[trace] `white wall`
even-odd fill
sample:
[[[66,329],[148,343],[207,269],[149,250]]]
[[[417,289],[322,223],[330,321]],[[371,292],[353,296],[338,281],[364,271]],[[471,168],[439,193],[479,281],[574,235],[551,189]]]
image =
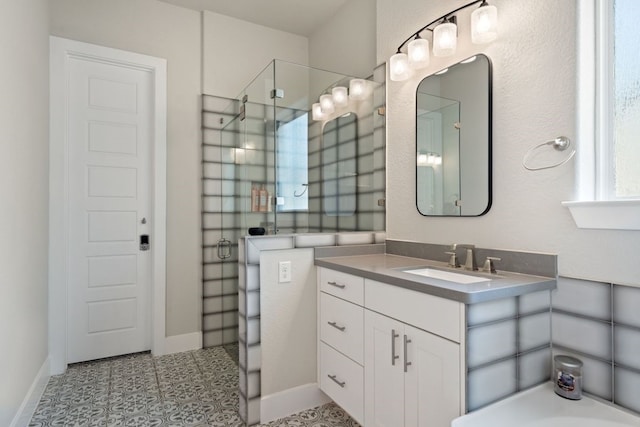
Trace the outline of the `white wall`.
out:
[[[316,331],[317,305],[316,270],[314,263],[314,248],[265,251],[260,252],[260,301],[262,364],[261,369],[261,395],[266,396],[307,384],[316,382],[316,355],[317,335]],[[278,283],[278,267],[280,261],[292,261],[292,279],[290,283]]]
[[[571,199],[576,191],[573,162],[561,167],[535,173],[526,171],[520,163],[528,148],[561,135],[575,138],[576,24],[575,2],[550,0],[493,0],[499,11],[500,39],[487,47],[470,45],[467,18],[459,20],[460,41],[458,52],[452,59],[433,58],[430,68],[405,82],[388,82],[387,111],[387,238],[439,243],[464,242],[489,247],[547,252],[559,254],[559,273],[563,275],[640,286],[640,277],[637,259],[640,248],[640,232],[577,229],[569,213],[559,202]],[[484,52],[492,59],[494,68],[493,129],[494,191],[493,206],[487,215],[479,218],[424,218],[415,209],[414,108],[416,87],[422,77],[477,52]],[[414,31],[441,15],[465,3],[460,0],[445,2],[437,0],[404,0],[401,8],[395,3],[377,0],[377,60],[386,61],[395,51],[400,43]]]
[[[90,43],[166,58],[168,63],[167,182],[167,292],[166,335],[171,336],[195,332],[201,330],[201,294],[200,175],[200,102],[201,56],[200,13],[154,0],[57,0],[51,3],[51,34]]]
[[[376,0],[348,0],[335,16],[313,33],[309,39],[309,65],[316,68],[337,72],[350,76],[367,77],[373,74],[373,70],[380,62],[376,62]]]
[[[230,98],[236,98],[240,93],[273,59],[277,59],[307,66],[309,59],[307,38],[294,34],[281,31],[211,12],[205,11],[202,16],[203,22],[203,93]]]
[[[0,213],[0,339],[2,343],[0,354],[0,425],[6,426],[10,424],[40,369],[46,363],[47,353],[48,195],[48,151],[49,87],[48,56],[49,45],[48,22],[48,0],[3,2],[0,15],[0,129],[0,199],[3,207]]]

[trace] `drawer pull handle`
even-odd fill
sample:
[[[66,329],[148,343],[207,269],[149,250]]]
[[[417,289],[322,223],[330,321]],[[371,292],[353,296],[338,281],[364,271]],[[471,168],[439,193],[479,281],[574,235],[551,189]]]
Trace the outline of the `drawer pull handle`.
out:
[[[344,388],[346,383],[347,382],[341,382],[337,380],[337,375],[328,375],[328,377],[342,388]]]
[[[408,361],[408,354],[407,350],[408,344],[412,342],[410,339],[408,339],[407,335],[404,335],[404,371],[406,374],[408,366],[410,366],[412,363]]]
[[[334,286],[338,288],[343,289],[347,286],[346,285],[337,283],[338,282],[327,282],[329,285]]]
[[[345,331],[346,327],[344,326],[339,326],[338,327],[337,322],[328,322],[328,324],[337,329],[343,332]]]
[[[395,348],[395,338],[399,337],[399,334],[396,333],[395,329],[392,329],[391,334],[391,353],[392,357],[391,362],[392,360],[392,366],[395,366],[395,360],[399,358],[399,355],[396,355]]]

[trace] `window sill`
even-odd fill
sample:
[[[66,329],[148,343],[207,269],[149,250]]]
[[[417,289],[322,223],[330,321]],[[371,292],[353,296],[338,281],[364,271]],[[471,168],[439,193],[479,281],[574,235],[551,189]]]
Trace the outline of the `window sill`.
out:
[[[632,230],[640,230],[640,200],[623,200],[619,201],[570,201],[562,202],[562,205],[568,208],[578,228],[591,229]]]

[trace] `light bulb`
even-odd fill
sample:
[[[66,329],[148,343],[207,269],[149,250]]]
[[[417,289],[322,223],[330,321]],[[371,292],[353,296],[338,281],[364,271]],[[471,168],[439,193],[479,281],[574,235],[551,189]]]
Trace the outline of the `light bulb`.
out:
[[[393,81],[403,81],[408,79],[410,75],[409,63],[407,54],[401,53],[395,53],[390,59],[390,79]]]
[[[312,106],[312,119],[318,121],[322,120],[326,117],[325,116],[322,112],[320,103],[314,103]]]
[[[349,86],[349,98],[353,100],[361,100],[367,97],[366,87],[366,83],[364,79],[351,79]]]
[[[429,41],[426,39],[421,38],[417,38],[408,43],[408,62],[410,67],[414,69],[420,69],[424,68],[428,66],[430,62]]]
[[[495,6],[486,4],[484,1],[471,15],[471,35],[472,43],[477,44],[481,44],[488,43],[495,40],[497,37],[497,9]]]
[[[435,27],[433,34],[433,52],[434,56],[441,57],[450,56],[455,53],[457,46],[457,25],[451,22],[444,22]]]
[[[330,114],[334,112],[335,110],[332,95],[326,94],[320,96],[320,100],[321,112],[324,114]]]
[[[333,102],[336,107],[345,107],[348,103],[348,97],[347,88],[342,86],[337,86],[332,89],[332,98]]]
[[[427,164],[427,155],[425,154],[418,153],[417,158],[417,165],[420,166],[426,166]]]

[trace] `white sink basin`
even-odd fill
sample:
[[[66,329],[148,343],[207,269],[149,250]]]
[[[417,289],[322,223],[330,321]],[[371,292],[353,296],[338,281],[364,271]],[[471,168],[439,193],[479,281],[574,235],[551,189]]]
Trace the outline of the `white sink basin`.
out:
[[[487,278],[474,276],[429,268],[421,268],[419,269],[408,269],[403,271],[407,273],[448,281],[460,284],[470,284],[491,281]]]

